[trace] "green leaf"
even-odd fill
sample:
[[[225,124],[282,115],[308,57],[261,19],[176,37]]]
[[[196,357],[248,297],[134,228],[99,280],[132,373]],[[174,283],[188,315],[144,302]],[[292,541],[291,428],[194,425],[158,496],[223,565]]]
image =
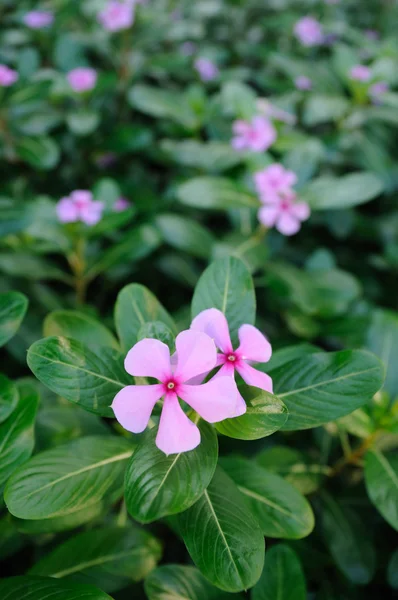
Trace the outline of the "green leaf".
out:
[[[24,540],[22,535],[16,528],[15,524],[9,514],[7,514],[0,519],[0,561],[16,553],[24,544]]]
[[[123,358],[119,352],[111,348],[99,348],[95,354],[79,341],[64,337],[49,337],[34,343],[28,350],[27,362],[32,371],[38,379],[54,392],[70,401],[78,404],[88,411],[102,416],[113,417],[113,412],[110,406],[116,394],[126,385],[131,384],[131,378],[126,373],[123,366]]]
[[[19,328],[26,313],[28,305],[28,298],[19,292],[11,291],[0,294],[0,347],[7,343],[15,334]]]
[[[273,370],[286,364],[294,360],[298,360],[304,356],[311,354],[317,353],[321,350],[319,348],[311,344],[307,343],[302,343],[291,346],[288,346],[282,349],[278,349],[272,354],[271,358],[267,364],[267,371]]]
[[[398,354],[398,314],[392,311],[377,309],[372,315],[372,319],[370,327],[367,333],[367,338],[366,345],[368,349],[378,356],[383,362],[386,368],[386,378],[384,387],[394,399],[398,394],[398,371],[396,368],[396,357]]]
[[[80,533],[72,537],[57,547],[33,566],[28,574],[52,577],[59,579],[67,577],[83,583],[93,583],[105,590],[110,592],[127,585],[132,581],[139,581],[145,578],[156,565],[161,556],[161,545],[152,535],[137,527],[130,525],[124,527],[104,527]]]
[[[337,121],[345,116],[349,108],[350,104],[349,100],[342,96],[337,96],[322,94],[310,94],[305,104],[303,118],[304,125],[314,126],[332,121]]]
[[[398,531],[398,454],[391,454],[385,455],[376,450],[370,450],[366,453],[365,462],[365,481],[368,494],[373,504],[391,526]]]
[[[49,137],[43,136],[44,137],[27,138],[21,138],[16,145],[16,150],[20,158],[26,162],[31,166],[40,170],[52,170],[57,164],[60,157],[60,151],[59,147],[53,139]]]
[[[373,396],[382,386],[384,376],[383,367],[379,360],[372,354],[366,351],[356,350],[349,350],[330,353],[319,353],[307,355],[301,359],[295,360],[274,369],[266,369],[274,382],[274,392],[286,405],[290,416],[282,429],[287,430],[305,429],[317,426],[335,420],[352,412],[370,400]]]
[[[360,519],[357,512],[343,506],[337,502],[325,492],[323,498],[322,527],[325,541],[339,569],[354,583],[358,585],[366,585],[372,580],[375,570],[375,551],[371,541],[368,536],[369,528]]]
[[[164,516],[178,513],[184,511],[195,503],[209,484],[214,474],[217,465],[218,451],[217,437],[213,428],[202,419],[198,424],[201,434],[201,442],[199,446],[191,451],[167,456],[156,447],[155,440],[157,432],[155,428],[147,432],[134,453],[126,471],[125,482],[125,494],[127,509],[134,519],[142,523],[152,522]]]
[[[0,423],[7,419],[13,411],[17,404],[18,400],[18,391],[14,383],[5,376],[0,373]]]
[[[308,202],[314,210],[344,209],[363,204],[378,196],[383,192],[384,186],[382,181],[375,175],[369,172],[359,172],[339,177],[323,176],[313,181],[300,191],[300,198]]]
[[[172,518],[172,524],[175,524],[186,545],[192,560],[206,578],[213,584],[225,591],[234,592],[245,590],[253,586],[260,577],[264,561],[264,539],[258,524],[247,507],[245,500],[234,483],[222,469],[218,468],[212,481],[199,500],[189,509]]]
[[[139,330],[137,340],[141,340],[147,338],[151,338],[159,340],[166,344],[169,347],[170,351],[173,351],[175,346],[174,337],[169,328],[160,321],[155,321],[153,322],[149,322],[144,324]]]
[[[93,133],[97,128],[100,122],[100,117],[99,113],[89,110],[80,110],[79,112],[75,112],[68,114],[66,120],[68,126],[72,133],[79,136],[85,136]]]
[[[242,160],[242,156],[228,144],[223,142],[215,141],[202,142],[197,140],[189,139],[183,141],[167,140],[163,140],[160,145],[162,150],[171,155],[172,159],[179,164],[200,169],[205,172],[218,173],[229,169],[239,164]]]
[[[250,461],[242,458],[226,458],[221,460],[221,465],[246,497],[252,513],[256,518],[264,535],[270,537],[290,539],[300,539],[310,534],[314,526],[314,516],[310,505],[307,501],[292,485],[276,474],[272,473]]]
[[[254,324],[256,308],[256,302],[253,282],[250,274],[243,262],[237,258],[229,257],[216,260],[206,269],[200,278],[196,287],[192,301],[192,319],[202,311],[209,308],[217,308],[225,314],[228,322],[233,343],[237,338],[237,331],[242,324]]]
[[[177,249],[201,258],[208,258],[210,257],[215,240],[208,230],[197,222],[186,217],[172,214],[164,214],[157,217],[155,222],[160,230],[165,242]]]
[[[13,516],[13,521],[19,532],[30,535],[45,534],[67,531],[78,527],[89,522],[103,518],[110,508],[112,504],[112,497],[106,499],[67,515],[43,519],[20,519]]]
[[[0,425],[0,491],[2,491],[8,479],[18,467],[29,459],[34,447],[34,425],[39,399],[38,395],[31,388],[27,393],[20,391],[18,403],[16,407],[9,417]]]
[[[110,347],[115,349],[119,348],[117,340],[111,332],[100,322],[86,314],[71,310],[56,310],[49,314],[44,321],[43,330],[44,336],[48,337],[53,336],[59,336],[72,338],[86,345],[92,351],[96,353],[98,346]]]
[[[288,546],[284,544],[279,544],[266,552],[264,567],[263,572],[259,581],[253,589],[252,594],[252,600],[306,600],[307,596],[305,577],[297,554]]]
[[[247,404],[247,410],[245,414],[239,417],[225,420],[215,424],[217,431],[229,437],[244,440],[255,440],[268,436],[283,427],[288,418],[288,412],[286,407],[281,400],[275,396],[265,391],[261,391],[257,388],[249,388],[245,387],[244,389],[249,389],[252,397],[248,397],[243,391],[243,396]]]
[[[398,548],[392,555],[388,565],[388,581],[390,586],[395,589],[398,589]]]
[[[115,323],[117,332],[122,345],[123,349],[127,351],[138,341],[138,335],[141,327],[148,322],[159,321],[165,324],[173,333],[176,332],[175,324],[170,316],[157,299],[146,287],[138,284],[131,284],[126,286],[119,292],[115,307]]]
[[[110,596],[93,586],[64,581],[59,581],[51,578],[47,578],[30,576],[19,576],[4,579],[0,581],[0,597],[4,600],[15,600],[24,598],[24,600],[43,600],[51,597],[57,600],[113,600]]]
[[[5,500],[10,512],[17,517],[24,519],[47,519],[60,516],[66,516],[96,504],[111,494],[122,493],[122,484],[126,463],[132,452],[131,444],[125,439],[106,436],[93,436],[75,440],[69,443],[36,455],[15,473],[8,482],[5,493]]]
[[[231,597],[229,594],[221,592],[207,581],[196,568],[188,566],[174,565],[162,565],[151,572],[145,581],[144,587],[148,600],[226,600]]]
[[[177,196],[180,202],[191,207],[202,209],[224,209],[243,208],[247,207],[254,208],[259,208],[259,203],[255,196],[243,190],[231,179],[218,177],[205,176],[193,178],[179,186],[177,190]]]
[[[160,88],[137,84],[129,90],[128,99],[131,105],[145,114],[156,117],[170,119],[189,129],[195,129],[199,126],[198,118],[184,96],[180,92],[161,89]]]

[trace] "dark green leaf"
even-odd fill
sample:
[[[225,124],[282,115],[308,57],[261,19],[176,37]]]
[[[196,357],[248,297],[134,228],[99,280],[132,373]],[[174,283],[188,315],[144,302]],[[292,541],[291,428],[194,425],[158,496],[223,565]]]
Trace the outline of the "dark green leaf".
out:
[[[146,578],[144,587],[148,600],[226,600],[231,597],[229,594],[225,593],[214,587],[205,579],[197,569],[189,566],[173,565],[164,565],[157,568]]]
[[[258,208],[259,203],[255,196],[251,195],[246,191],[240,189],[236,183],[230,179],[218,177],[203,176],[191,179],[178,187],[177,194],[179,201],[184,204],[193,207],[201,209],[224,209],[243,208],[247,207],[252,208]]]
[[[47,578],[30,576],[19,576],[4,579],[0,581],[0,597],[4,600],[40,600],[51,598],[58,600],[113,600],[107,594],[92,586],[88,585],[56,580],[51,578]]]
[[[388,581],[391,587],[395,588],[393,589],[398,589],[398,548],[392,555],[388,565]]]
[[[367,491],[370,498],[376,508],[393,528],[398,531],[398,454],[394,454],[390,453],[385,455],[377,450],[369,450],[366,455],[365,460],[365,479]]]
[[[0,561],[16,553],[24,544],[24,540],[22,535],[16,528],[15,524],[9,514],[2,517],[0,521]]]
[[[253,589],[252,594],[252,600],[306,600],[307,596],[306,583],[304,575],[299,559],[294,551],[288,546],[283,544],[279,544],[266,552],[265,562],[263,572],[259,581]]]
[[[386,373],[385,388],[393,398],[398,395],[398,371],[396,368],[396,357],[398,354],[398,314],[391,311],[377,309],[372,315],[371,325],[367,333],[366,347],[370,350],[382,360],[386,368]]]
[[[211,255],[214,239],[210,232],[197,222],[186,217],[170,214],[164,214],[157,217],[156,222],[166,243],[177,249],[201,258],[207,258]]]
[[[87,315],[78,311],[66,310],[57,310],[49,314],[44,321],[43,332],[46,337],[55,336],[59,336],[72,338],[84,344],[92,351],[96,353],[98,346],[110,347],[118,350],[118,343],[113,335],[102,323]]]
[[[48,137],[42,137],[28,138],[28,137],[20,139],[17,144],[16,149],[17,153],[22,159],[33,167],[38,169],[47,170],[53,169],[58,163],[60,156],[60,149],[53,139]]]
[[[18,400],[18,391],[16,387],[13,382],[6,377],[0,373],[0,423],[7,419],[13,411],[17,404]]]
[[[20,292],[11,291],[0,294],[0,347],[4,345],[8,340],[12,338],[19,328],[27,310],[28,304],[28,299]]]

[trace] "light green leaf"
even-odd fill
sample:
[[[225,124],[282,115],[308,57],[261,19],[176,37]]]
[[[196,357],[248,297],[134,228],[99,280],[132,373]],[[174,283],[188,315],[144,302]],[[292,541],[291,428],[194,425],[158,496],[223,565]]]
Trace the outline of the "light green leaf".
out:
[[[137,84],[129,90],[128,99],[131,105],[144,113],[154,117],[170,119],[189,129],[196,129],[199,124],[198,118],[194,111],[190,106],[184,95],[179,92],[175,91],[166,90],[146,85]]]
[[[337,121],[345,116],[350,106],[350,103],[348,99],[342,96],[337,96],[322,94],[310,94],[308,97],[304,107],[303,122],[308,126],[314,126],[332,121]]]
[[[11,291],[0,294],[0,347],[3,346],[12,338],[19,328],[26,313],[28,305],[28,298],[19,292]]]
[[[10,512],[17,517],[24,519],[48,519],[54,517],[70,515],[98,503],[108,496],[113,494],[122,495],[124,470],[132,452],[131,444],[126,439],[107,436],[93,436],[75,440],[69,443],[36,455],[15,473],[8,482],[5,493],[5,500]]]
[[[264,540],[259,526],[249,510],[244,498],[236,486],[223,470],[218,468],[212,481],[199,500],[191,508],[171,519],[184,541],[192,560],[206,578],[213,584],[225,591],[234,592],[245,590],[253,586],[260,577],[264,561]]]
[[[249,194],[247,191],[241,190],[237,184],[230,179],[219,177],[202,176],[190,179],[178,187],[177,192],[177,196],[180,202],[191,207],[202,209],[232,209],[249,207],[254,208],[259,208],[259,202],[254,195]]]
[[[100,322],[86,314],[71,310],[58,310],[48,314],[44,322],[43,331],[45,337],[55,336],[59,336],[72,338],[84,344],[92,351],[96,353],[98,346],[110,347],[118,350],[118,342],[111,332]]]
[[[249,272],[241,260],[231,257],[227,257],[212,262],[202,275],[197,284],[192,301],[192,319],[202,311],[209,308],[217,308],[225,314],[228,322],[233,343],[237,338],[237,331],[242,324],[254,324],[255,319],[256,303],[253,281]]]
[[[398,531],[398,454],[389,453],[385,455],[376,450],[370,450],[366,453],[365,462],[365,481],[368,494],[372,502],[376,508],[393,528]]]
[[[305,577],[297,554],[288,546],[284,544],[279,544],[266,552],[264,567],[263,572],[259,581],[253,589],[252,594],[252,600],[306,600],[307,596]]]
[[[176,565],[162,565],[151,572],[145,581],[144,587],[148,600],[226,600],[231,597],[229,594],[225,593],[214,587],[206,580],[196,568],[188,566]],[[237,600],[237,595],[233,597]]]
[[[161,556],[161,545],[152,535],[137,527],[130,525],[124,527],[104,527],[80,533],[70,538],[41,559],[30,569],[29,574],[52,577],[58,579],[67,577],[82,583],[92,583],[109,592],[126,586],[132,581],[139,581],[145,578],[156,565]]]
[[[382,194],[384,188],[383,183],[377,176],[369,172],[359,172],[350,174],[340,177],[323,176],[313,181],[300,191],[300,198],[308,202],[314,210],[344,209],[363,204]]]
[[[174,337],[169,328],[160,321],[146,322],[140,329],[138,333],[137,339],[138,341],[146,338],[150,338],[159,340],[166,344],[169,348],[171,352],[175,349],[175,344]]]
[[[17,404],[18,400],[18,391],[14,383],[5,376],[0,373],[0,423],[1,423],[10,416]]]
[[[175,334],[176,330],[173,320],[154,295],[144,286],[137,284],[130,284],[122,289],[118,295],[115,307],[115,320],[116,328],[124,350],[129,350],[138,340],[138,335],[141,327],[148,322],[159,321],[163,323]]]
[[[85,136],[93,133],[97,128],[100,122],[100,117],[99,113],[89,110],[80,110],[79,112],[75,112],[68,114],[66,120],[68,126],[72,133],[79,136]]]
[[[27,576],[19,576],[4,579],[0,581],[0,597],[4,600],[15,600],[19,599],[30,600],[43,600],[51,597],[57,600],[112,600],[112,598],[100,590],[90,585],[80,584],[72,582],[60,581],[50,578]]]
[[[227,170],[239,164],[242,160],[242,156],[228,144],[223,142],[215,141],[202,142],[197,140],[189,139],[183,141],[167,140],[161,141],[161,149],[170,155],[174,161],[182,165],[198,168],[205,172],[216,173]]]
[[[367,333],[366,347],[379,357],[383,362],[386,368],[386,378],[384,387],[394,399],[398,394],[398,371],[396,368],[396,358],[398,354],[398,314],[392,311],[378,309],[373,312],[370,328]]]
[[[302,358],[307,355],[317,353],[321,350],[317,347],[308,343],[302,343],[291,346],[288,346],[282,349],[279,349],[274,352],[266,366],[268,371],[275,369],[284,365],[294,360],[298,360]]]
[[[226,458],[221,460],[221,465],[246,497],[252,513],[256,518],[264,535],[269,537],[291,539],[298,539],[308,536],[314,526],[314,516],[310,505],[307,501],[293,486],[278,475],[274,474],[246,459],[240,458]]]
[[[34,168],[41,170],[52,170],[57,164],[60,157],[60,148],[52,138],[45,136],[32,138],[26,137],[20,139],[16,146],[16,150],[20,158]]]
[[[178,513],[185,510],[195,503],[209,484],[213,476],[217,465],[218,451],[217,437],[213,428],[202,419],[198,424],[201,434],[201,442],[199,446],[191,451],[167,456],[156,447],[155,442],[157,430],[153,429],[148,432],[137,447],[127,469],[125,479],[125,494],[127,509],[134,519],[143,523],[152,522],[164,516]]]
[[[110,406],[115,396],[124,386],[132,383],[131,379],[126,373],[123,366],[123,359],[119,352],[111,348],[102,348],[95,354],[79,341],[64,337],[50,337],[36,342],[29,348],[27,360],[29,367],[38,379],[54,392],[70,401],[78,404],[89,411],[102,416],[113,417],[113,412]]]
[[[166,243],[177,249],[201,258],[208,258],[211,254],[213,245],[215,241],[210,232],[196,221],[183,216],[172,214],[162,214],[156,218],[155,222],[159,229]]]

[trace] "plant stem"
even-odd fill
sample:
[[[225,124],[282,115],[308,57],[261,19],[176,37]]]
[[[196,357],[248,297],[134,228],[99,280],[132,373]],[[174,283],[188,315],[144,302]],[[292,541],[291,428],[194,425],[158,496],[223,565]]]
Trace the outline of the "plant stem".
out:
[[[69,264],[73,273],[74,285],[76,296],[76,303],[80,306],[85,303],[87,287],[87,281],[84,275],[86,266],[85,261],[85,239],[79,236],[76,241],[75,251],[68,257]]]
[[[345,467],[349,465],[356,465],[358,462],[372,445],[379,433],[380,432],[376,431],[366,438],[360,446],[345,456],[335,463],[331,470],[330,477],[333,477],[340,474]]]

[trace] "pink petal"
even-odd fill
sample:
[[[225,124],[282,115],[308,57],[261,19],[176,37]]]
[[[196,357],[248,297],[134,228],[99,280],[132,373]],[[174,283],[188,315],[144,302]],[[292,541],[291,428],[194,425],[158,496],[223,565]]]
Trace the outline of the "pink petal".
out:
[[[250,386],[257,387],[266,391],[273,394],[273,385],[272,380],[270,376],[252,367],[246,363],[242,361],[237,368],[237,370],[245,382]]]
[[[94,225],[98,223],[101,219],[104,206],[102,202],[93,202],[88,205],[80,209],[80,217],[82,221],[88,225]]]
[[[279,205],[275,204],[271,205],[266,205],[260,208],[258,212],[258,218],[261,223],[267,227],[273,227],[278,219],[280,214],[280,210]]]
[[[242,150],[246,148],[247,144],[246,138],[237,136],[232,139],[231,142],[232,147],[236,150]]]
[[[238,390],[233,377],[225,376],[223,377],[215,377],[208,382],[199,386],[189,385],[183,385],[180,387],[179,394],[183,400],[189,404],[203,419],[211,423],[217,422],[236,416],[238,400]]]
[[[227,353],[232,352],[233,349],[230,337],[228,323],[226,317],[220,310],[213,308],[207,309],[198,314],[193,320],[191,324],[191,329],[204,332],[213,339],[217,347],[222,350],[223,353]]]
[[[250,130],[250,126],[246,121],[242,120],[236,120],[233,124],[232,129],[234,134],[239,135],[247,135]]]
[[[198,446],[201,438],[199,429],[185,414],[180,406],[176,394],[168,394],[165,399],[161,415],[156,442],[157,447],[167,455],[172,454],[189,451]]]
[[[308,204],[304,202],[297,202],[292,205],[291,210],[292,211],[290,211],[292,215],[301,221],[303,221],[309,218],[310,214],[310,209]]]
[[[276,224],[276,228],[284,235],[289,236],[294,234],[298,232],[301,227],[300,221],[293,215],[287,212],[283,212],[279,217]]]
[[[65,197],[58,202],[56,206],[56,210],[59,221],[63,223],[76,222],[79,217],[78,210],[73,201],[69,197]]]
[[[213,377],[211,381],[217,378],[222,377],[228,376],[234,379],[235,373],[235,369],[234,364],[228,361],[223,364],[223,365],[217,372]],[[238,390],[237,392],[236,403],[233,417],[237,417],[240,416],[246,412],[246,404],[244,399]]]
[[[128,431],[135,433],[140,433],[145,430],[156,402],[160,399],[163,393],[163,387],[160,383],[155,385],[133,385],[123,388],[115,397],[111,406],[115,414],[117,421]]]
[[[240,326],[238,334],[240,345],[237,351],[242,358],[258,362],[266,362],[270,359],[272,352],[271,345],[264,335],[255,327],[248,324]]]
[[[91,192],[87,190],[74,190],[70,195],[73,201],[82,204],[88,204],[93,200],[93,196]]]
[[[176,348],[178,360],[174,373],[175,377],[185,382],[194,377],[210,371],[216,366],[217,354],[215,345],[212,339],[203,332],[191,330],[180,332],[176,339]]]
[[[145,338],[134,345],[127,355],[124,364],[126,371],[133,376],[144,377],[153,377],[163,382],[169,378],[172,373],[171,369],[170,354],[168,346],[159,340]]]

